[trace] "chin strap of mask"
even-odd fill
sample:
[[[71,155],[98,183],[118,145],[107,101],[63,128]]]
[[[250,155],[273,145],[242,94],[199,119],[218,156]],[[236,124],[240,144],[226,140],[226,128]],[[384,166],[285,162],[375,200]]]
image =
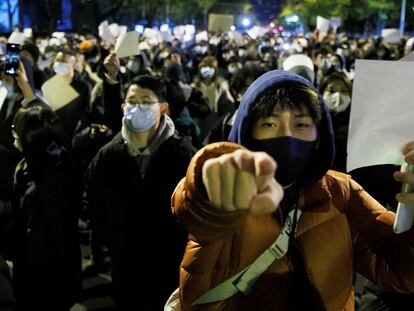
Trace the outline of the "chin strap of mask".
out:
[[[273,262],[283,257],[287,253],[289,245],[289,237],[296,232],[296,225],[302,213],[301,209],[295,208],[289,212],[284,225],[279,235],[269,248],[264,251],[255,261],[244,269],[205,293],[194,302],[193,305],[197,305],[220,301],[224,300],[239,292],[240,292],[246,295],[251,291],[254,284]]]

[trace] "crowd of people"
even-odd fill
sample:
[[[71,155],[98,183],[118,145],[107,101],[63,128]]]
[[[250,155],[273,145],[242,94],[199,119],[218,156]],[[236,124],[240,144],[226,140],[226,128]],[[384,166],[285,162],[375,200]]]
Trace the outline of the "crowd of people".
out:
[[[111,261],[113,297],[119,310],[162,310],[174,291],[181,310],[410,310],[414,305],[414,229],[397,235],[392,230],[397,202],[414,202],[413,194],[399,194],[402,182],[414,183],[414,174],[397,172],[400,168],[394,165],[379,165],[346,172],[348,130],[352,103],[352,87],[357,59],[398,60],[413,51],[412,39],[391,43],[379,38],[355,38],[342,34],[284,37],[277,32],[254,38],[246,34],[238,41],[227,34],[209,34],[209,40],[155,42],[141,35],[138,54],[120,59],[115,51],[115,41],[105,41],[97,35],[68,33],[62,37],[36,37],[25,41],[21,48],[19,68],[15,76],[7,75],[2,65],[0,74],[0,310],[68,311],[78,300],[83,287],[79,231],[80,225],[90,228],[91,264],[96,272],[103,270],[107,250]],[[76,98],[56,110],[44,95],[41,87],[57,74],[78,93]],[[402,151],[407,163],[414,164],[414,135]],[[261,260],[270,254],[274,256],[265,264]],[[7,38],[0,36],[0,44],[7,44]],[[365,286],[357,288],[361,278]]]

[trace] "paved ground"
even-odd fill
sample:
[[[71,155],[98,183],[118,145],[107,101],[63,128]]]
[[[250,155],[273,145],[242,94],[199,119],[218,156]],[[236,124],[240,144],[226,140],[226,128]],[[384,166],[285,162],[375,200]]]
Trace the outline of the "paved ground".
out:
[[[80,231],[81,237],[82,265],[84,273],[83,282],[83,289],[80,301],[72,307],[71,311],[111,311],[116,311],[114,301],[110,295],[110,287],[111,279],[109,267],[106,271],[99,273],[92,273],[89,271],[90,257],[89,236],[90,232],[88,230]]]

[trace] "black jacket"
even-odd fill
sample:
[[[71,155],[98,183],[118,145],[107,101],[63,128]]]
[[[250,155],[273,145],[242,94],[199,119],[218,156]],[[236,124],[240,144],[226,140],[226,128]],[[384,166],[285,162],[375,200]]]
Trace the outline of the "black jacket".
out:
[[[171,211],[171,195],[179,180],[184,177],[188,165],[195,151],[190,142],[175,134],[162,143],[152,155],[144,178],[140,173],[139,156],[135,157],[129,155],[126,143],[119,132],[113,139],[99,151],[92,161],[86,175],[87,195],[92,211],[93,230],[101,230],[110,252],[112,260],[112,274],[118,307],[128,310],[138,309],[143,310],[161,310],[170,293],[178,286],[178,277],[179,267],[187,238],[186,232],[176,221]],[[137,291],[138,282],[141,290]]]
[[[81,286],[81,261],[80,246],[78,238],[78,222],[82,191],[81,187],[82,181],[78,167],[74,165],[68,154],[64,153],[58,156],[42,159],[41,169],[25,165],[23,161],[19,163],[16,169],[16,199],[13,206],[16,226],[13,261],[14,265],[13,277],[16,300],[20,310],[68,310],[79,297]],[[34,176],[32,172],[39,172]]]

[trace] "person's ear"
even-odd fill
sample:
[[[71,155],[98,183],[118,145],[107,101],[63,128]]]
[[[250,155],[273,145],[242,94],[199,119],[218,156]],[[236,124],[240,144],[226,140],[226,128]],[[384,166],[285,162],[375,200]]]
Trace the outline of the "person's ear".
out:
[[[123,113],[125,108],[126,103],[124,102],[123,102],[120,107],[121,108],[121,112]]]
[[[169,105],[168,102],[161,102],[160,105],[160,115],[162,115],[168,113],[169,109]]]

